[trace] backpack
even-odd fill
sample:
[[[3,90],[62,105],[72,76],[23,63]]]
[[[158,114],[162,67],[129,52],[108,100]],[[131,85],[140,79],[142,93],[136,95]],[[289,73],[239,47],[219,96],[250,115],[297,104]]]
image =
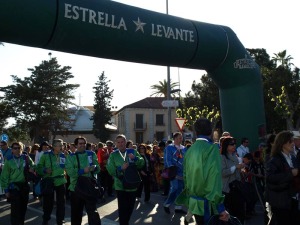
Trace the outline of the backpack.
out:
[[[136,166],[134,163],[129,163],[129,165],[125,170],[123,173],[122,182],[124,189],[134,189],[138,188],[141,182],[141,179]]]

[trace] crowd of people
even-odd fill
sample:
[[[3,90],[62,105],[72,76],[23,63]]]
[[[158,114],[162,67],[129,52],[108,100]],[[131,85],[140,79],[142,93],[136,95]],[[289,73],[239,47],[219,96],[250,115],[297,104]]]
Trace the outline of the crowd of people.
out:
[[[165,142],[142,143],[136,144],[121,134],[116,137],[115,141],[108,140],[97,144],[90,143],[83,137],[76,138],[73,143],[66,143],[59,139],[53,140],[51,146],[47,141],[31,146],[25,146],[19,142],[11,143],[9,148],[7,141],[1,141],[0,162],[0,187],[11,206],[11,224],[24,224],[29,195],[31,191],[34,198],[41,200],[43,209],[43,225],[50,224],[51,215],[56,201],[56,224],[61,225],[65,223],[65,201],[70,199],[71,211],[71,225],[80,225],[82,221],[83,209],[86,209],[89,225],[97,225],[102,224],[97,209],[97,203],[111,197],[117,196],[119,221],[120,225],[129,225],[135,202],[139,201],[150,202],[151,192],[162,191],[161,195],[165,197],[163,208],[166,214],[170,214],[174,204],[174,212],[185,214],[184,224],[188,224],[193,216],[197,224],[206,224],[213,216],[227,222],[232,215],[242,223],[255,214],[255,206],[258,202],[265,210],[265,224],[273,225],[290,224],[295,225],[300,223],[300,177],[299,173],[300,161],[300,132],[284,131],[269,136],[265,143],[261,143],[256,149],[249,149],[249,139],[245,137],[241,139],[241,143],[237,148],[237,140],[228,132],[224,132],[216,143],[212,138],[212,123],[208,120],[200,117],[193,126],[197,137],[193,143],[189,140],[183,142],[182,132],[174,132],[172,140]],[[103,189],[101,199],[93,198],[87,198],[77,191],[77,187],[84,178],[95,178]],[[137,170],[141,179],[137,186],[126,187],[123,180],[129,170]],[[171,168],[175,175],[171,178],[161,177],[165,170],[171,174]],[[52,186],[51,193],[46,193],[45,184]]]

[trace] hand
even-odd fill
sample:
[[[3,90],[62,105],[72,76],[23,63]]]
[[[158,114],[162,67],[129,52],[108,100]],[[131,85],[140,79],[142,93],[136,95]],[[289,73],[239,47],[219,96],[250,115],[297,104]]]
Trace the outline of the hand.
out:
[[[297,168],[293,168],[292,171],[293,176],[297,176],[298,174],[298,169]]]
[[[230,215],[226,210],[224,211],[221,213],[220,212],[219,219],[223,221],[228,221],[230,217]]]
[[[8,192],[6,193],[5,194],[6,198],[9,198],[10,197],[10,193]]]
[[[237,169],[241,169],[245,166],[244,163],[241,163],[237,165],[236,166]]]
[[[89,167],[89,171],[92,172],[96,169],[96,165],[93,165]]]
[[[124,163],[122,166],[122,170],[128,169],[126,168],[130,165],[128,163]]]
[[[143,176],[147,176],[147,174],[143,171],[141,171],[141,173]]]
[[[68,150],[63,150],[63,152],[65,155],[69,155],[69,154]]]
[[[130,153],[129,155],[128,153],[128,157],[133,160],[135,158],[134,154]]]
[[[49,168],[47,168],[46,171],[47,174],[51,174],[52,172],[53,171]]]
[[[90,167],[88,166],[84,168],[84,173],[89,173],[90,171]]]

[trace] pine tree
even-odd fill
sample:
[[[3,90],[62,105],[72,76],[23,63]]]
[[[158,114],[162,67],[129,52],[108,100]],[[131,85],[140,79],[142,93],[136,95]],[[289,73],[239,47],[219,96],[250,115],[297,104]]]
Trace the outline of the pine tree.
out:
[[[94,84],[97,85],[93,87],[95,95],[95,99],[94,97],[95,102],[94,106],[95,112],[93,118],[93,128],[94,136],[102,141],[105,141],[109,139],[110,133],[105,127],[106,124],[111,124],[111,101],[113,97],[113,90],[111,90],[110,92],[108,83],[110,82],[105,75],[103,71],[102,73],[99,77],[99,80]]]
[[[66,129],[65,122],[70,119],[67,110],[68,105],[72,104],[71,100],[75,99],[72,93],[79,85],[77,84],[68,84],[68,80],[75,77],[68,71],[72,68],[68,66],[61,67],[58,63],[55,57],[54,57],[49,60],[45,60],[38,66],[28,69],[31,73],[31,75],[22,79],[15,75],[11,76],[14,84],[0,88],[0,92],[4,92],[4,101],[8,103],[9,109],[16,121],[16,126],[26,130],[30,135],[31,139],[38,143],[43,139],[48,140],[49,131],[55,136],[56,131]]]

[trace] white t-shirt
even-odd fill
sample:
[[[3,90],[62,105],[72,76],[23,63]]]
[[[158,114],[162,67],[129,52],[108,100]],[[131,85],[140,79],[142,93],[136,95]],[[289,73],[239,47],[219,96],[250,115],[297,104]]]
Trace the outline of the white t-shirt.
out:
[[[242,159],[244,156],[245,155],[248,153],[249,153],[249,148],[244,146],[245,145],[240,145],[237,149],[238,157]]]
[[[37,165],[39,163],[40,159],[44,152],[42,151],[38,152],[40,151],[36,151],[35,158],[35,165]]]

